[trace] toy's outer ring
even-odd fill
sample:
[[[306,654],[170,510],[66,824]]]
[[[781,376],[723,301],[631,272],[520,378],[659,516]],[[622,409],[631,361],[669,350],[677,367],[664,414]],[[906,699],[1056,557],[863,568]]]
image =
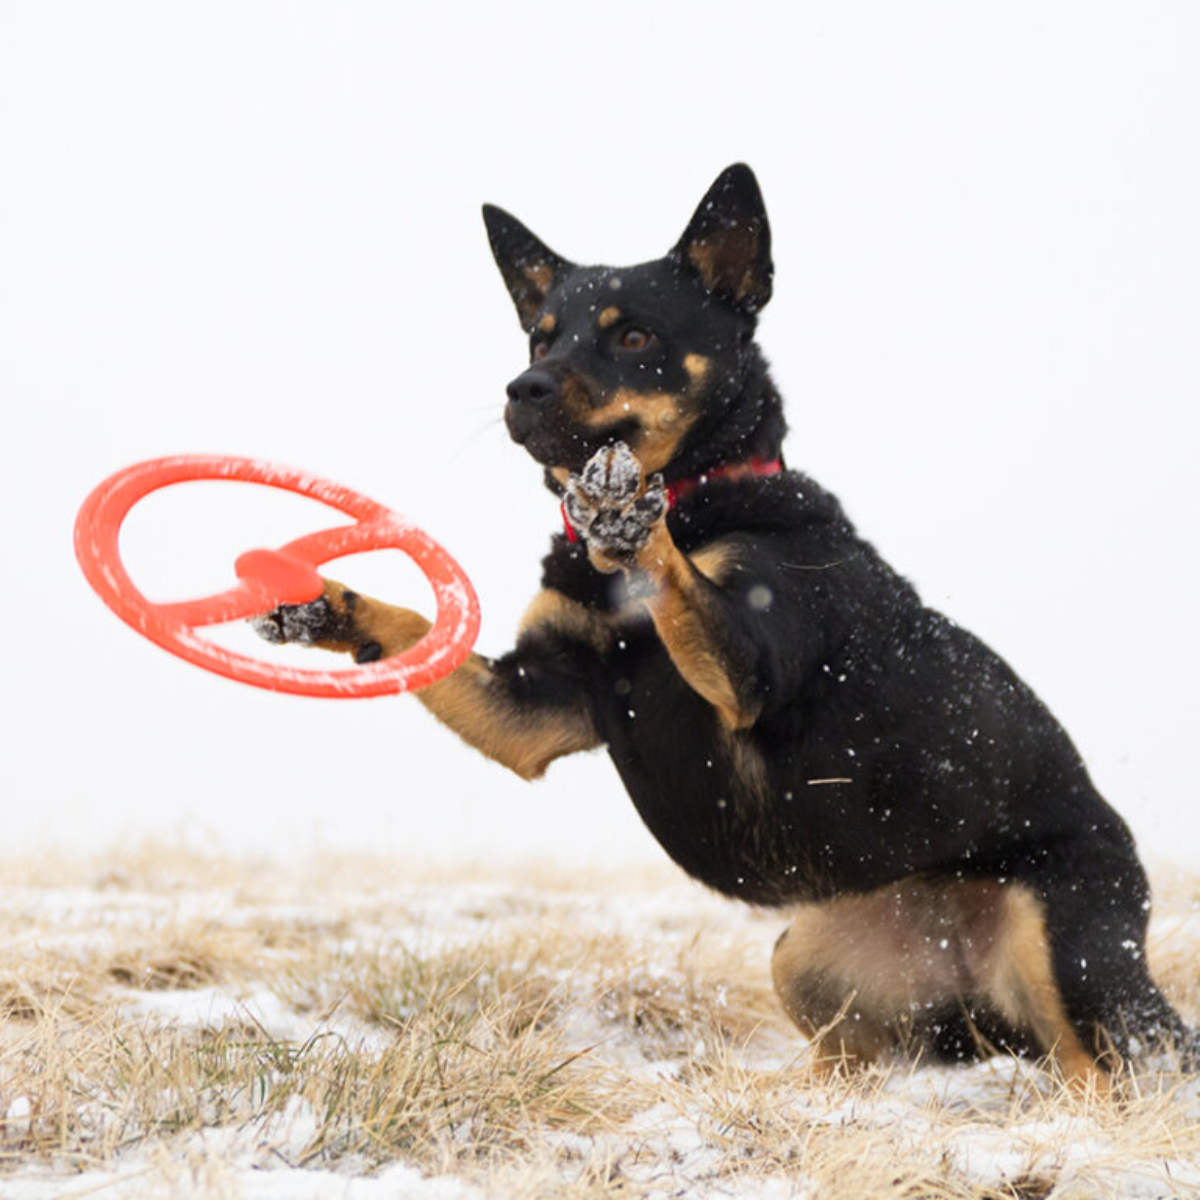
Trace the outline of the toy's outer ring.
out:
[[[298,694],[344,698],[375,696],[420,689],[449,673],[467,657],[478,633],[480,618],[478,602],[470,582],[453,558],[427,535],[381,505],[342,486],[290,468],[254,459],[223,456],[182,455],[141,462],[114,474],[92,492],[81,507],[75,525],[75,553],[87,579],[106,604],[130,626],[166,650],[210,671],[259,687]],[[315,599],[315,595],[273,595],[245,583],[208,599],[161,605],[149,601],[130,580],[119,555],[119,528],[132,505],[152,491],[176,483],[196,480],[233,480],[268,485],[317,499],[354,518],[356,523],[306,535],[280,548],[280,553],[315,567],[346,554],[393,547],[409,555],[428,578],[436,595],[437,615],[433,627],[419,643],[400,655],[347,670],[314,670],[271,664],[224,649],[194,632],[195,627],[254,616],[280,604]]]

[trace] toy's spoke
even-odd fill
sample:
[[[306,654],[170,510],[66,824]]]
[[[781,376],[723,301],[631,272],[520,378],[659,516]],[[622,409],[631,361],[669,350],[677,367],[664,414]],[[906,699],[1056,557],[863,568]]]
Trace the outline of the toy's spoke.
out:
[[[323,592],[323,580],[315,567],[347,554],[379,548],[384,540],[378,523],[357,523],[331,528],[303,536],[278,549],[253,549],[239,556],[234,565],[241,585],[202,599],[152,605],[159,617],[194,629],[249,618],[285,604],[300,605],[316,599]]]

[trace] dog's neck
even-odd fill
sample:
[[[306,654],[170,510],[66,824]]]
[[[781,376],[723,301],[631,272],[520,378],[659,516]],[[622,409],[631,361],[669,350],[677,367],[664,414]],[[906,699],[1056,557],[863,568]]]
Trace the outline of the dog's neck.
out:
[[[734,481],[742,479],[775,475],[784,469],[780,458],[769,459],[755,457],[748,460],[715,466],[697,476],[678,479],[666,485],[668,507],[673,508],[681,499],[712,482],[719,480]]]

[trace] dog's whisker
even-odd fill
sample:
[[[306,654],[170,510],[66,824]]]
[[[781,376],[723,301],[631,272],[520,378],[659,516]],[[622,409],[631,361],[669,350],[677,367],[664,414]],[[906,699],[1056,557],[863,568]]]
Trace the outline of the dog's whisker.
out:
[[[496,417],[487,421],[480,425],[464,439],[457,449],[446,459],[446,465],[451,466],[455,464],[483,438],[493,434],[502,429],[502,417]]]

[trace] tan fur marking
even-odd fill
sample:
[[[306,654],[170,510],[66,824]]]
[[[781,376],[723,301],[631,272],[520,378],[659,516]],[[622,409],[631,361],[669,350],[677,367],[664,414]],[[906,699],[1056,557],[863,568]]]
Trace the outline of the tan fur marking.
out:
[[[555,758],[600,744],[589,720],[581,710],[560,710],[531,717],[516,711],[500,692],[486,662],[473,654],[462,667],[416,694],[431,713],[481,752],[506,766],[525,779],[539,778]]]
[[[708,375],[711,365],[711,360],[706,356],[696,353],[689,353],[684,357],[683,364],[691,382],[691,390],[694,395],[703,385]]]
[[[555,758],[600,744],[597,735],[582,708],[524,714],[515,707],[499,685],[486,659],[473,652],[457,670],[414,694],[431,713],[476,749],[527,779],[538,778]],[[358,595],[351,611],[343,601],[344,586],[327,580],[325,597],[338,612],[351,614],[356,634],[355,642],[321,642],[323,648],[352,653],[363,640],[378,641],[384,658],[411,648],[432,626],[421,614]]]
[[[1016,1027],[1030,1029],[1073,1086],[1108,1091],[1108,1076],[1084,1048],[1069,1021],[1053,973],[1041,905],[1025,888],[983,880],[940,883],[913,877],[868,894],[801,906],[776,949],[772,964],[773,980],[786,1012],[807,1036],[818,1039],[818,1054],[832,1046],[845,1055],[865,1063],[901,1043],[913,1013],[936,1005],[985,999]]]
[[[548,334],[553,332],[556,327],[557,323],[556,319],[553,314],[546,313],[539,319],[537,327],[540,331]]]
[[[690,686],[712,704],[724,725],[731,730],[747,729],[756,721],[758,712],[743,705],[715,638],[719,628],[716,617],[707,611],[691,563],[676,547],[663,520],[653,531],[645,547],[638,553],[636,565],[652,577],[658,585],[658,591],[646,603],[660,638],[677,669]],[[707,565],[716,570],[720,549],[714,545],[703,552]]]
[[[856,995],[856,1009],[875,1014],[884,1024],[913,1009],[970,991],[970,977],[956,941],[961,928],[972,924],[963,918],[972,898],[969,891],[952,892],[913,878],[866,895],[847,896],[798,908],[791,928],[777,949],[774,971],[778,981],[791,979],[798,973],[810,973]],[[785,1005],[795,1020],[795,1013],[785,999]]]
[[[662,470],[675,457],[682,439],[695,420],[693,416],[677,418],[665,417],[655,426],[646,428],[637,439],[635,448],[646,469],[652,473]]]
[[[550,472],[551,476],[563,487],[565,488],[568,482],[571,473],[569,469],[564,467],[551,467]]]
[[[608,306],[600,312],[597,318],[597,324],[600,329],[607,329],[617,322],[621,317],[621,310],[615,306]]]
[[[768,781],[765,761],[759,749],[748,740],[741,726],[724,721],[726,750],[734,763],[736,776],[746,785],[748,792],[760,797],[765,795]],[[687,556],[693,568],[711,582],[719,586],[727,580],[737,557],[736,549],[731,543],[715,542],[696,551]]]
[[[658,634],[675,666],[690,686],[714,707],[727,731],[747,730],[757,719],[758,711],[744,706],[731,679],[728,666],[715,641],[720,620],[706,609],[697,576],[716,582],[734,558],[734,548],[718,543],[705,547],[690,559],[676,548],[664,519],[653,529],[645,546],[638,552],[634,565],[653,579],[658,590],[645,601]],[[622,569],[623,565],[589,546],[589,557],[595,568],[608,574]]]
[[[1054,1058],[1067,1081],[1077,1088],[1092,1086],[1104,1093],[1109,1089],[1109,1077],[1083,1045],[1069,1020],[1054,973],[1042,905],[1030,892],[1014,885],[1006,890],[1004,930],[993,972],[987,982],[988,993],[1009,1019],[1023,1021],[1032,1027],[1043,1046]]]
[[[554,589],[544,589],[535,596],[523,615],[520,626],[521,633],[538,628],[553,629],[584,642],[603,652],[611,641],[611,629],[602,617]]]
[[[626,388],[619,388],[601,405],[589,409],[583,416],[583,423],[592,428],[601,428],[632,416],[637,417],[645,423],[658,424],[665,423],[669,424],[678,419],[680,410],[680,396],[666,392],[641,392]]]
[[[729,543],[715,542],[699,549],[688,556],[694,568],[712,582],[720,585],[728,578],[729,570],[736,558],[735,548]]]
[[[700,274],[705,286],[710,289],[722,288],[732,293],[735,299],[741,300],[754,289],[753,266],[756,260],[758,245],[758,230],[752,226],[742,226],[711,234],[707,237],[693,242],[688,246],[687,255]]]
[[[601,429],[633,416],[642,426],[632,446],[645,472],[650,473],[663,469],[673,457],[680,442],[699,415],[685,411],[682,396],[667,392],[643,392],[622,388],[616,390],[603,405],[578,414],[583,424],[592,429]]]
[[[553,281],[553,269],[547,264],[535,264],[524,268],[524,273],[533,286],[544,296],[551,288]]]
[[[713,244],[707,241],[697,241],[688,246],[688,257],[701,276],[706,286],[713,289],[718,282],[717,259],[717,249]]]

